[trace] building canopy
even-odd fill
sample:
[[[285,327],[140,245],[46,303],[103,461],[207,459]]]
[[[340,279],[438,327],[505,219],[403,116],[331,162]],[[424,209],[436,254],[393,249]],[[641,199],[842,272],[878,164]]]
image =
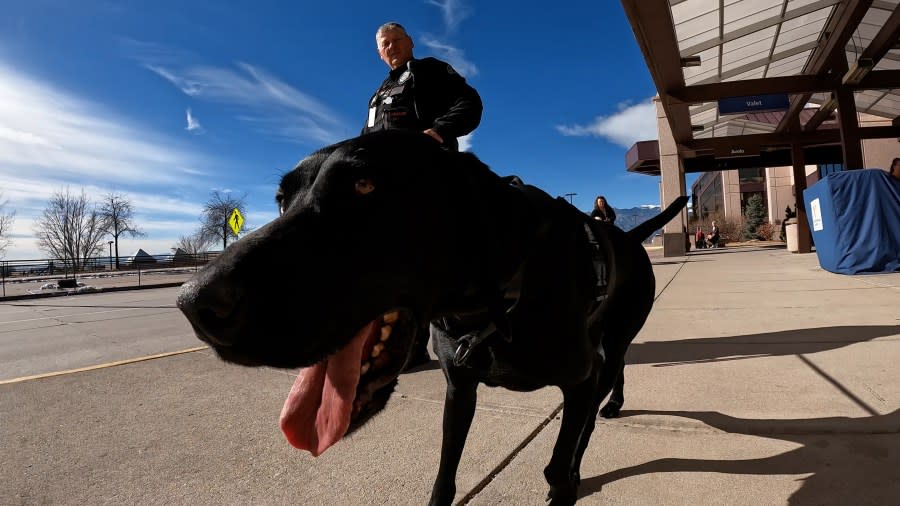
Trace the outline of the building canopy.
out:
[[[862,168],[861,139],[900,137],[900,12],[897,0],[621,0],[655,85],[686,172],[696,172],[755,166],[790,165],[792,146],[802,150],[808,163],[843,163],[846,168]],[[652,141],[635,143],[625,158],[629,171],[659,175],[658,147]],[[885,119],[879,126],[859,126],[857,113],[865,113]]]

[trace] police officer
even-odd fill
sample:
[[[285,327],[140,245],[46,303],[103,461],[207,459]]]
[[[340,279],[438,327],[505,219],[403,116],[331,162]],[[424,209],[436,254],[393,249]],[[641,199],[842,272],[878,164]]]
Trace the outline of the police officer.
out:
[[[412,54],[413,42],[403,27],[398,23],[390,22],[380,26],[376,32],[376,45],[380,57],[390,69],[388,76],[369,100],[367,122],[362,130],[363,134],[384,129],[403,129],[420,131],[436,140],[447,150],[458,151],[458,138],[471,132],[479,125],[482,112],[482,103],[479,95],[450,65],[434,58],[415,59]],[[407,364],[406,370],[427,363],[431,360],[427,350],[429,332],[427,324],[418,331],[412,356]]]
[[[432,137],[447,150],[458,151],[458,138],[471,132],[479,125],[482,112],[482,103],[479,95],[450,65],[434,58],[415,59],[412,54],[413,42],[403,27],[398,23],[390,22],[380,26],[376,33],[377,49],[381,59],[390,67],[389,75],[369,101],[367,122],[361,133],[387,129],[403,129],[420,131]]]

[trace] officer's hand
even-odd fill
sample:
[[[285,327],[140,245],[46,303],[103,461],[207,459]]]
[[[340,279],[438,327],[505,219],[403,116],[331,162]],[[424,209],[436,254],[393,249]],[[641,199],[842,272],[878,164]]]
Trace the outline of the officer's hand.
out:
[[[436,140],[440,143],[443,144],[443,139],[437,132],[432,129],[425,129],[423,133],[427,135],[428,135]]]

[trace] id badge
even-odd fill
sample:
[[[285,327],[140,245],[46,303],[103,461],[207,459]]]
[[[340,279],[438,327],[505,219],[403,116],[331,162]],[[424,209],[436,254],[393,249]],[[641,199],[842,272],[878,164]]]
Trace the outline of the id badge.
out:
[[[375,108],[374,106],[369,108],[367,126],[371,128],[372,126],[373,128],[375,124],[376,106]]]

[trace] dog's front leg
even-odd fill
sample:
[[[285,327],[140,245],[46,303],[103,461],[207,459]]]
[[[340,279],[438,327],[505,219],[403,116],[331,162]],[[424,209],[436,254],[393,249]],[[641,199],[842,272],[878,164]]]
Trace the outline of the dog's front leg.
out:
[[[622,362],[621,367],[619,367],[614,383],[610,398],[600,411],[601,416],[605,418],[617,418],[620,414],[621,409],[624,403],[624,362]]]
[[[589,418],[593,420],[596,413],[594,398],[598,379],[598,375],[595,367],[588,379],[574,386],[562,388],[564,397],[563,419],[550,463],[544,469],[545,478],[550,486],[547,498],[550,505],[574,505],[577,499],[577,489],[579,482],[578,469],[571,468],[576,458],[577,445],[582,438],[582,432]]]
[[[447,379],[447,383],[443,419],[443,435],[439,470],[433,488],[430,502],[431,506],[451,505],[456,492],[456,474],[470,426],[474,415],[476,403],[478,382],[474,379],[457,377],[448,370],[445,375]]]

